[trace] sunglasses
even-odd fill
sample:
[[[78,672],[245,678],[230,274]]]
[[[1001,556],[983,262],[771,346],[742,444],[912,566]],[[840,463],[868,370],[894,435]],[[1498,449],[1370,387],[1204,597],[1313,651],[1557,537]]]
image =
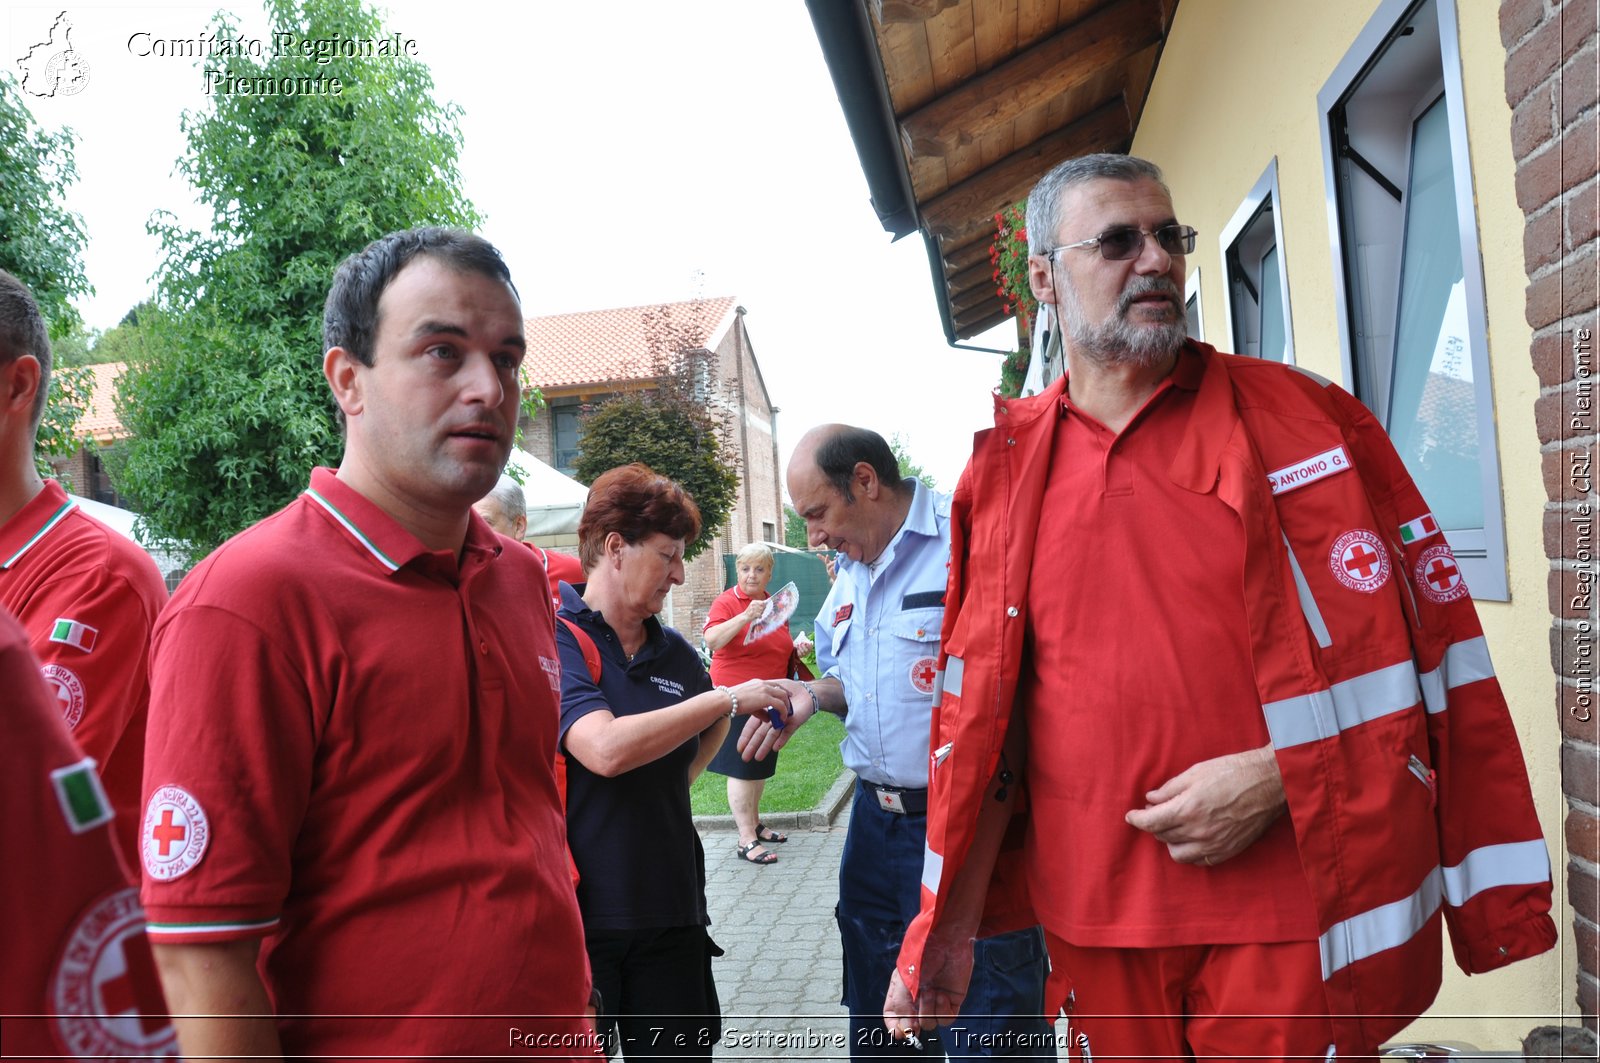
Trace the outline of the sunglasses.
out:
[[[1053,257],[1055,252],[1063,249],[1097,247],[1103,259],[1110,261],[1121,261],[1135,258],[1142,252],[1146,235],[1154,238],[1158,246],[1169,255],[1176,257],[1192,253],[1196,245],[1197,230],[1188,226],[1172,224],[1151,231],[1131,226],[1122,226],[1109,229],[1090,239],[1058,246],[1047,251],[1047,257]]]

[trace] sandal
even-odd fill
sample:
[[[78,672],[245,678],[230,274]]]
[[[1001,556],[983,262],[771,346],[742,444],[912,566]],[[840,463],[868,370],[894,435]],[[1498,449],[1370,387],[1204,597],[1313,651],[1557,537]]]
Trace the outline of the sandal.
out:
[[[769,844],[781,844],[787,842],[787,836],[768,827],[763,823],[758,823],[756,834],[759,841]]]
[[[748,862],[759,865],[767,865],[777,862],[778,856],[770,851],[763,852],[758,855],[751,855],[752,851],[763,843],[759,838],[757,840],[745,845],[736,848],[739,857]]]

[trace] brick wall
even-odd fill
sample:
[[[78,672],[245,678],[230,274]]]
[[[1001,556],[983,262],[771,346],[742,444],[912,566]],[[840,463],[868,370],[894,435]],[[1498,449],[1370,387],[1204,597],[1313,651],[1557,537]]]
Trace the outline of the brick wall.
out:
[[[1600,834],[1597,729],[1600,614],[1596,610],[1596,551],[1600,502],[1595,489],[1600,470],[1594,466],[1600,407],[1596,357],[1597,301],[1597,205],[1600,201],[1600,149],[1597,145],[1597,11],[1600,0],[1503,0],[1500,7],[1501,37],[1507,50],[1506,97],[1513,110],[1513,149],[1517,164],[1516,191],[1525,219],[1526,317],[1534,332],[1530,356],[1540,387],[1535,407],[1547,496],[1543,538],[1550,563],[1551,656],[1556,678],[1554,705],[1561,718],[1563,787],[1566,797],[1566,885],[1573,908],[1578,961],[1574,990],[1585,1026],[1595,1029],[1600,990],[1600,870],[1596,836]]]
[[[542,461],[553,466],[554,462],[553,420],[550,410],[547,408],[540,411],[537,417],[530,420],[524,412],[520,421],[523,434],[522,449]]]

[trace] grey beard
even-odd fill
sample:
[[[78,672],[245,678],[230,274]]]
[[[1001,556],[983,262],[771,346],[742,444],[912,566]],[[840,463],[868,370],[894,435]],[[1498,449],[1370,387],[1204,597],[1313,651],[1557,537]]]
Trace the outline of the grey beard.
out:
[[[1116,315],[1098,325],[1088,322],[1071,283],[1063,284],[1064,295],[1061,305],[1066,337],[1079,353],[1100,364],[1125,364],[1151,369],[1175,355],[1187,338],[1187,322],[1183,319],[1168,324],[1136,326],[1127,317],[1135,298],[1151,292],[1160,292],[1179,298],[1171,281],[1151,278],[1138,281],[1119,298]]]

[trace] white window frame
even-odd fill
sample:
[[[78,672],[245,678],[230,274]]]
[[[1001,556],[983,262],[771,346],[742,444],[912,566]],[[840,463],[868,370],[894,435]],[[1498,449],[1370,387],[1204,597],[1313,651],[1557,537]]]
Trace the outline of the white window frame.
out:
[[[1194,305],[1197,331],[1191,334],[1192,338],[1201,342],[1205,342],[1205,324],[1203,298],[1201,292],[1201,278],[1202,268],[1198,266],[1186,276],[1185,306],[1186,320],[1188,307],[1191,301]]]
[[[1468,322],[1468,342],[1475,390],[1483,528],[1449,532],[1448,538],[1474,599],[1510,601],[1503,501],[1489,357],[1485,288],[1465,112],[1456,0],[1383,0],[1318,95],[1326,197],[1333,265],[1333,283],[1344,386],[1363,400],[1364,353],[1355,349],[1350,285],[1344,248],[1339,168],[1353,166],[1336,152],[1335,136],[1340,132],[1342,107],[1393,34],[1423,16],[1430,4],[1437,22],[1444,101],[1446,107]]]
[[[1294,337],[1287,264],[1283,234],[1281,200],[1279,193],[1277,159],[1275,155],[1223,229],[1219,243],[1222,266],[1224,304],[1226,312],[1227,336],[1230,349],[1242,354],[1238,338],[1239,315],[1247,311],[1244,307],[1234,308],[1233,281],[1228,261],[1233,248],[1248,230],[1253,227],[1264,209],[1271,209],[1274,246],[1277,250],[1279,292],[1283,309],[1285,343],[1283,360],[1285,364],[1296,365]]]

